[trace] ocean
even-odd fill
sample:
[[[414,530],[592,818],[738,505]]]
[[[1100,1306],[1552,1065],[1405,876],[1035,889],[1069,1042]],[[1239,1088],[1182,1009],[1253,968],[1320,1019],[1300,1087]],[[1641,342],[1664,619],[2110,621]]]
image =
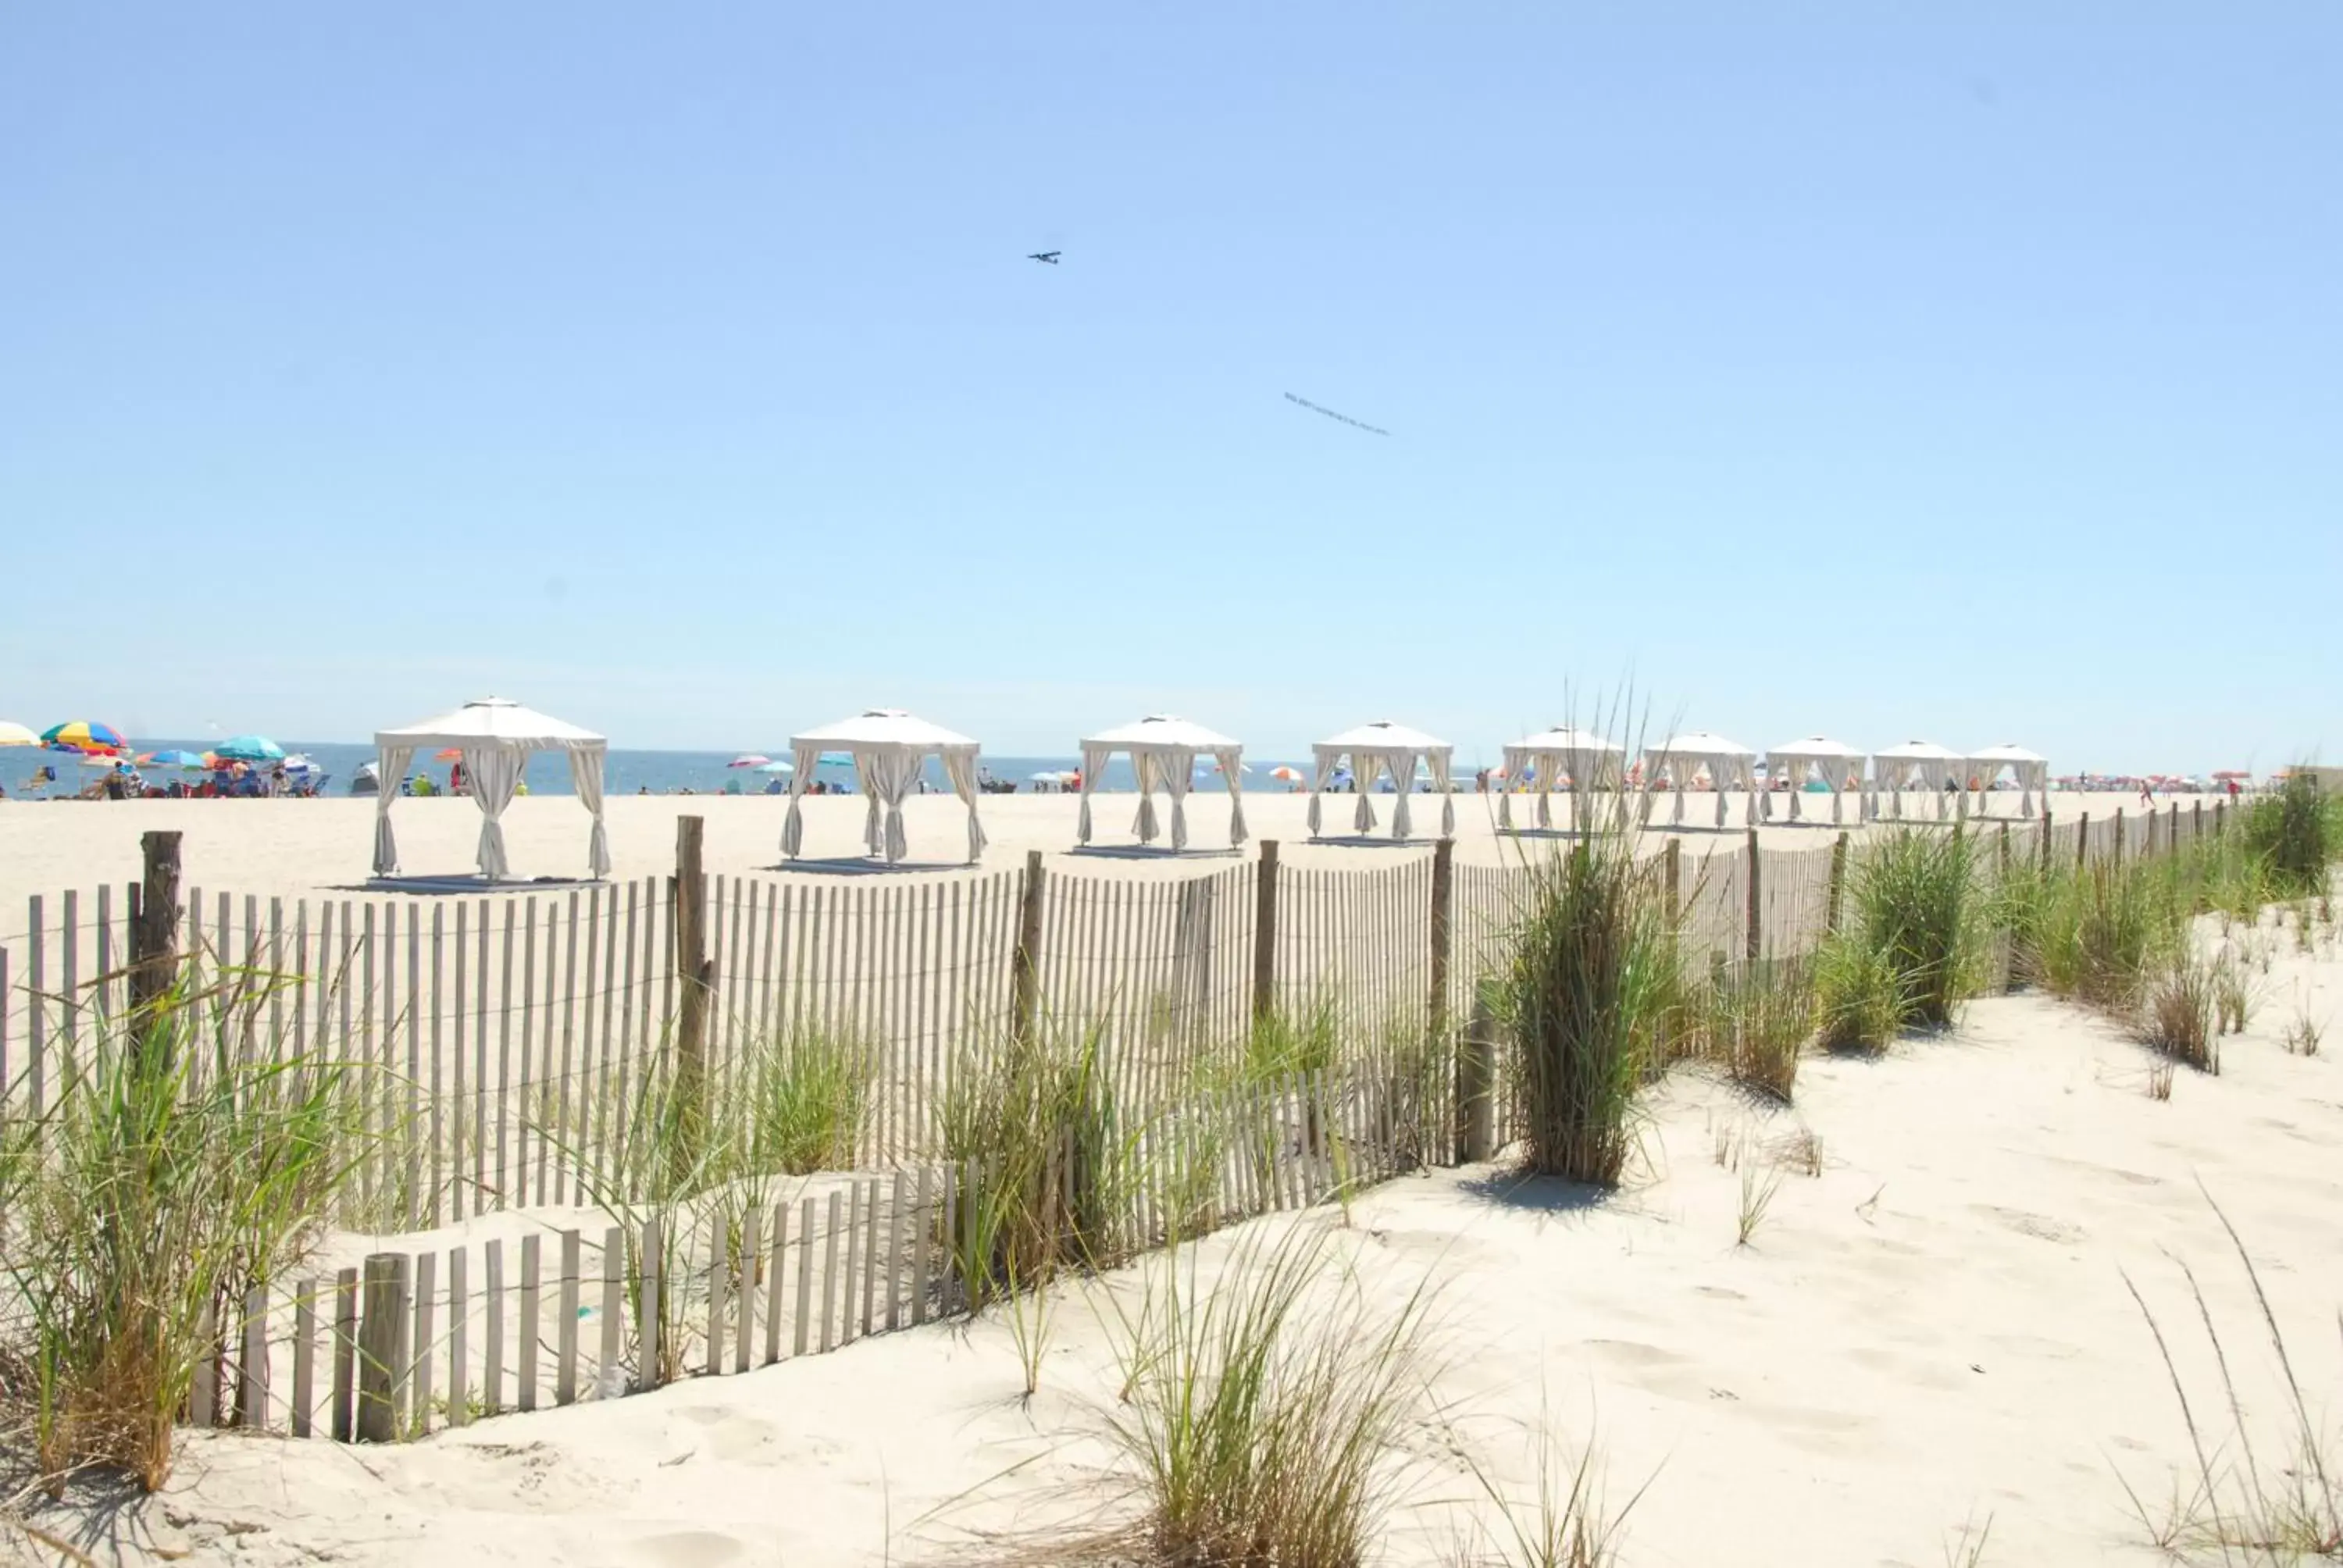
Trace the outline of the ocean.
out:
[[[613,749],[607,754],[605,797],[638,794],[723,793],[735,785],[740,793],[762,793],[770,783],[785,793],[789,777],[728,767],[738,752]],[[73,793],[98,774],[96,769],[83,769],[72,756],[30,748],[0,749],[0,783],[11,796]],[[375,748],[367,744],[280,741],[287,752],[306,755],[327,774],[325,793],[344,796],[357,766],[376,759]],[[1031,792],[1035,773],[1070,771],[1080,766],[1080,757],[987,757],[980,764],[995,779],[1014,781],[1021,792]],[[530,794],[566,795],[573,792],[567,757],[550,752],[532,756],[524,779]],[[136,755],[171,749],[202,754],[217,739],[135,739]],[[1111,761],[1099,783],[1103,789],[1128,791],[1136,787],[1128,759],[1119,756]],[[1278,760],[1247,759],[1247,785],[1255,789],[1283,789],[1266,777]],[[851,785],[853,775],[850,765],[824,763],[816,779]],[[428,773],[444,785],[448,764],[419,755],[409,770]],[[200,775],[151,768],[143,770],[150,783],[166,783],[174,778],[194,780]],[[57,779],[29,789],[20,788],[42,767],[54,767]],[[948,789],[940,766],[931,759],[927,768],[931,789]],[[786,759],[786,749],[765,754]]]

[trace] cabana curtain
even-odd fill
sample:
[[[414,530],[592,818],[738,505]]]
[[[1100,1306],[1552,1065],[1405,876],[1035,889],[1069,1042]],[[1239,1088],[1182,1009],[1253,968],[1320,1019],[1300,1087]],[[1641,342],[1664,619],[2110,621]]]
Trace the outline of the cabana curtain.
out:
[[[377,877],[396,876],[400,866],[389,814],[416,752],[426,749],[455,748],[461,755],[470,793],[484,817],[475,858],[482,876],[494,882],[511,875],[500,817],[516,794],[531,753],[548,750],[567,752],[578,800],[589,812],[588,872],[597,879],[608,873],[610,861],[602,797],[608,743],[603,736],[493,696],[417,725],[377,732],[378,784],[374,867]]]

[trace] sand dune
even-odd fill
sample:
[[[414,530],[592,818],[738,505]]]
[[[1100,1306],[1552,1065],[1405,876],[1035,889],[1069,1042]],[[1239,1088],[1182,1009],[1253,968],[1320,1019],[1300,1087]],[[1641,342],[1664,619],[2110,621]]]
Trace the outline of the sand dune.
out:
[[[1325,1226],[1379,1301],[1394,1304],[1428,1275],[1442,1283],[1437,1397],[1447,1413],[1417,1427],[1384,1553],[1392,1563],[1440,1563],[1476,1492],[1455,1453],[1464,1444],[1509,1485],[1530,1488],[1540,1422],[1574,1446],[1594,1435],[1614,1504],[1650,1483],[1630,1521],[1624,1562],[1639,1565],[1938,1564],[1964,1522],[1991,1524],[1986,1563],[2155,1563],[2121,1483],[2160,1503],[2189,1461],[2177,1411],[2125,1273],[2159,1312],[2207,1412],[2217,1384],[2179,1265],[2194,1268],[2237,1362],[2253,1422],[2282,1438],[2283,1414],[2245,1280],[2205,1193],[2217,1199],[2251,1249],[2315,1403],[2343,1382],[2334,1312],[2343,1295],[2343,1061],[2286,1055],[2278,1041],[2297,1013],[2343,1022],[2343,965],[2326,954],[2274,956],[2251,1028],[2228,1042],[2218,1079],[2183,1072],[2167,1102],[2145,1093],[2151,1057],[2093,1015],[2033,997],[1980,1000],[1954,1036],[1908,1040],[1883,1061],[1809,1058],[1794,1110],[1762,1109],[1704,1078],[1680,1073],[1649,1096],[1643,1156],[1625,1191],[1604,1201],[1486,1167],[1402,1179],[1361,1201],[1347,1230],[1332,1210],[1254,1222]],[[1058,1340],[1029,1410],[1009,1332],[997,1321],[901,1332],[823,1356],[604,1404],[490,1421],[412,1446],[363,1450],[222,1433],[196,1436],[166,1495],[92,1527],[123,1561],[224,1560],[258,1563],[851,1564],[957,1558],[975,1542],[1093,1526],[1117,1508],[1105,1430],[1117,1388],[1106,1294],[1138,1289],[1130,1272],[1061,1297]],[[1752,1245],[1735,1245],[1743,1182],[1733,1163],[1785,1172]],[[1201,1244],[1207,1278],[1243,1244],[1228,1232]],[[1797,1169],[1806,1138],[1820,1143],[1820,1175]]]

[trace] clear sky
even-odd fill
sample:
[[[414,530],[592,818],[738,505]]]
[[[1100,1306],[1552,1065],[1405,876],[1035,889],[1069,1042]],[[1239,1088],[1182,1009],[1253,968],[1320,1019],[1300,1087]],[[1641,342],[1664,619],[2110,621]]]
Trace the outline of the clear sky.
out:
[[[1279,755],[1331,729],[1388,715],[1482,753],[1632,686],[1653,715],[1765,745],[1822,729],[1859,744],[2027,742],[2065,769],[2275,766],[2343,734],[2343,5],[2116,4],[1579,5],[14,5],[0,10],[0,718],[99,718],[137,733],[358,739],[493,689],[605,729],[620,747],[757,747],[868,705],[906,706],[1013,754],[1061,754],[1081,730],[1179,710]],[[1287,401],[1288,392],[1390,431],[1375,436]]]

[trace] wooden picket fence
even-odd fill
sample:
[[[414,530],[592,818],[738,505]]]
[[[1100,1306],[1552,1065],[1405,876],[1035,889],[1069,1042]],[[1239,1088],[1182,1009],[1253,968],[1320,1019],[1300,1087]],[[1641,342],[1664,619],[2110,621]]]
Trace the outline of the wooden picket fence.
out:
[[[1230,1056],[1262,1009],[1333,1008],[1344,1039],[1391,1059],[1463,1023],[1480,978],[1494,968],[1526,885],[1522,867],[1455,866],[1445,846],[1362,869],[1286,866],[1270,845],[1260,859],[1170,881],[1026,868],[896,884],[709,877],[700,921],[714,983],[701,1046],[713,1084],[735,1083],[753,1052],[812,1030],[852,1043],[872,1090],[850,1164],[867,1170],[912,1169],[937,1160],[936,1111],[960,1072],[1033,1020],[1097,1030],[1119,1101],[1141,1113],[1178,1098],[1202,1064]],[[645,880],[447,900],[308,900],[190,891],[179,941],[256,988],[242,1025],[248,1055],[350,1062],[367,1085],[369,1144],[347,1222],[411,1231],[500,1211],[585,1202],[591,1171],[626,1168],[627,1140],[648,1076],[672,1055],[679,1004],[675,882]],[[24,927],[0,936],[0,1090],[36,1111],[49,1103],[122,1007],[132,890],[105,886],[29,899]],[[1755,834],[1666,838],[1687,954],[1698,961],[1809,952],[1834,922],[1846,843],[1818,829],[1812,849],[1760,849]],[[2168,812],[2062,823],[1969,820],[1963,830],[1996,839],[2000,856],[2103,859],[2167,849],[2220,822],[2175,806]]]
[[[682,1377],[727,1375],[836,1349],[882,1333],[968,1313],[983,1298],[964,1270],[978,1250],[971,1194],[985,1178],[980,1161],[797,1181],[789,1197],[735,1191],[600,1231],[535,1230],[426,1251],[377,1252],[335,1272],[247,1292],[194,1382],[186,1420],[347,1442],[405,1441],[488,1416],[642,1392]],[[1304,1208],[1409,1169],[1421,1160],[1423,1106],[1393,1100],[1386,1084],[1321,1074],[1189,1104],[1154,1119],[1131,1140],[1132,1168],[1143,1176],[1091,1261],[1108,1264],[1260,1214]],[[1074,1181],[1070,1159],[1054,1167],[1061,1182]]]

